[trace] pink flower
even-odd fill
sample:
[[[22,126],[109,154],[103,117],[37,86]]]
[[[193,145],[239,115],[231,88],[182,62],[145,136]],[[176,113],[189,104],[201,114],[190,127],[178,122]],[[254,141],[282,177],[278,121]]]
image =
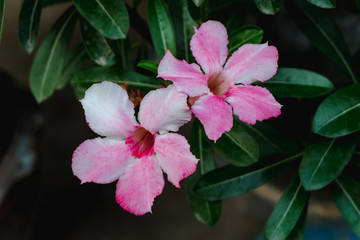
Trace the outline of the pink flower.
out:
[[[178,90],[190,96],[190,102],[195,101],[191,108],[191,110],[204,126],[207,136],[211,139],[216,141],[224,132],[230,131],[233,125],[233,112],[244,122],[251,124],[273,117],[280,115],[280,111],[281,105],[276,101],[271,93],[266,89],[259,86],[251,86],[250,84],[256,81],[265,81],[271,78],[276,73],[277,69],[278,53],[276,48],[267,44],[246,44],[241,47],[226,61],[228,54],[227,44],[228,40],[226,29],[220,22],[214,21],[207,21],[201,25],[199,29],[195,29],[195,33],[192,38],[190,44],[191,50],[198,64],[193,63],[189,64],[185,61],[181,61],[175,58],[169,50],[168,50],[158,66],[158,76],[166,80],[171,80]]]
[[[107,137],[87,140],[81,144],[74,152],[72,162],[73,173],[83,182],[108,183],[118,180],[116,194],[116,199],[120,206],[136,215],[140,215],[150,212],[155,197],[163,191],[164,181],[162,170],[167,174],[168,180],[178,187],[181,180],[194,172],[198,161],[191,153],[189,144],[183,136],[168,131],[178,131],[179,127],[191,120],[191,113],[187,105],[187,96],[177,91],[175,87],[171,86],[167,88],[155,90],[148,93],[141,102],[138,117],[140,126],[134,116],[134,105],[129,99],[126,91],[116,84],[109,82],[103,82],[91,86],[86,92],[85,97],[81,102],[85,111],[86,119],[91,129],[98,134]]]

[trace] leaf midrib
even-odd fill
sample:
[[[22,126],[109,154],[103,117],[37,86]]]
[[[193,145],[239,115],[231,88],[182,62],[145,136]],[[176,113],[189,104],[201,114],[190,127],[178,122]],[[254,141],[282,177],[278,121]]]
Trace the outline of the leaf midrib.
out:
[[[121,28],[120,27],[117,23],[112,17],[111,15],[107,10],[102,4],[99,0],[95,0],[99,5],[104,12],[109,18],[113,24],[119,31],[120,33],[121,31],[121,34],[125,35]]]
[[[356,211],[359,216],[360,214],[360,210],[353,200],[352,199],[350,195],[348,193],[346,189],[341,183],[338,179],[335,180],[336,182],[342,190],[343,191],[345,195],[348,199],[353,207]]]
[[[256,161],[257,159],[257,157],[256,157],[252,154],[243,148],[236,139],[233,138],[230,133],[226,132],[223,134],[225,135],[240,148],[249,156]]]

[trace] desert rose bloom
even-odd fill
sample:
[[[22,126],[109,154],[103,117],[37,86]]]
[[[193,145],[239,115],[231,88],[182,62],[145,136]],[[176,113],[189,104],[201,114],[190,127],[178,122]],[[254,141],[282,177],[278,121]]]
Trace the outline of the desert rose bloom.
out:
[[[171,80],[178,90],[190,96],[192,101],[196,100],[192,106],[191,110],[204,126],[207,135],[209,139],[216,140],[226,131],[230,131],[233,125],[233,112],[244,122],[251,124],[273,117],[280,115],[280,111],[281,105],[276,101],[271,93],[266,89],[262,87],[248,85],[256,81],[265,81],[271,78],[276,73],[277,69],[278,53],[276,48],[267,44],[246,44],[241,47],[226,61],[228,54],[227,43],[228,45],[228,38],[226,29],[220,22],[214,21],[207,21],[201,25],[199,29],[196,29],[190,43],[190,47],[194,57],[199,65],[194,63],[190,64],[185,61],[181,61],[175,58],[169,50],[168,50],[158,66],[158,76],[166,80]]]
[[[136,215],[140,215],[150,212],[155,197],[162,192],[164,185],[163,170],[167,175],[168,180],[178,187],[181,180],[194,172],[198,161],[192,154],[187,140],[181,135],[169,132],[176,132],[180,127],[191,119],[191,113],[187,104],[187,96],[177,91],[174,86],[149,92],[142,100],[138,115],[139,125],[134,116],[134,105],[129,99],[126,91],[116,84],[109,82],[103,82],[92,86],[86,91],[84,99],[81,101],[89,127],[98,134],[107,137],[87,140],[81,144],[74,152],[72,162],[73,173],[83,182],[108,183],[118,180],[116,191],[116,199],[120,206]]]

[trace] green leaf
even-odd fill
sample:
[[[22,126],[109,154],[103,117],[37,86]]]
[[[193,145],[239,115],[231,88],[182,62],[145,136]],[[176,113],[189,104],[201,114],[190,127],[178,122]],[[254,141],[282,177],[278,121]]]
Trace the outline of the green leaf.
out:
[[[141,60],[137,65],[137,66],[150,71],[156,74],[158,73],[158,63],[148,60]]]
[[[39,27],[42,8],[42,0],[24,0],[21,9],[19,19],[19,28],[18,32],[19,40],[21,45],[24,49],[26,51],[30,54],[33,50],[35,48],[38,37],[38,33]]]
[[[337,178],[350,161],[357,144],[352,138],[336,138],[332,139],[316,138],[314,137],[307,143],[300,168],[300,176],[306,190],[317,190],[324,187]]]
[[[308,202],[305,205],[299,218],[293,229],[286,239],[289,240],[304,240],[305,231],[306,221],[307,216]]]
[[[356,181],[350,177],[344,174],[342,174],[339,178],[335,180],[334,184],[332,185],[331,192],[336,204],[342,215],[347,222],[350,226],[356,235],[360,237],[360,184]]]
[[[194,4],[198,7],[201,5],[203,5],[201,4],[205,1],[203,0],[192,0]]]
[[[289,186],[277,204],[266,223],[264,233],[266,239],[276,240],[280,240],[284,239],[291,233],[299,219],[307,202],[309,196],[309,192],[306,192],[301,183],[298,177],[296,177]]]
[[[321,8],[329,9],[330,8],[335,8],[336,6],[336,0],[306,0],[310,3]]]
[[[351,57],[347,46],[342,36],[341,32],[331,17],[323,10],[303,0],[291,0],[286,2],[288,7],[287,8],[289,15],[293,18],[300,29],[312,43],[316,47],[325,55],[337,64],[351,79],[355,84],[357,81],[352,66]]]
[[[0,42],[1,44],[2,36],[3,22],[4,18],[5,2],[5,0],[0,0]]]
[[[196,218],[203,223],[211,226],[215,224],[218,220],[221,214],[221,210],[222,206],[221,201],[213,201],[213,202],[204,200],[196,195],[193,191],[194,186],[200,177],[211,170],[215,169],[215,161],[213,152],[200,122],[197,119],[194,123],[190,144],[191,148],[191,152],[200,160],[197,166],[197,171],[186,179],[186,187],[187,197],[191,208]]]
[[[190,50],[190,40],[194,33],[194,27],[198,27],[198,24],[194,21],[189,12],[187,0],[177,0],[173,1],[170,1],[169,8],[174,23],[174,27],[176,39],[177,53],[177,57],[180,59],[184,59],[188,62],[192,62],[192,54]]]
[[[97,83],[104,81],[109,81],[128,86],[132,89],[138,89],[146,93],[147,92],[158,88],[164,85],[164,81],[151,77],[146,76],[132,71],[128,71],[120,69],[116,66],[112,67],[105,67],[95,66],[83,70],[75,74],[71,81],[71,84],[74,89],[76,94],[79,98],[83,98],[85,92],[92,84]]]
[[[87,60],[89,60],[87,53],[83,45],[83,44],[78,45],[73,52],[67,55],[67,58],[64,63],[64,66],[60,79],[59,78],[57,89],[60,89],[64,87],[68,81],[70,81],[74,74],[79,71]]]
[[[42,8],[54,5],[61,3],[70,2],[70,0],[43,0],[42,6],[44,7]]]
[[[270,181],[288,169],[294,160],[302,156],[302,153],[300,153],[281,160],[270,161],[262,161],[247,167],[238,167],[230,165],[213,170],[201,177],[195,186],[194,190],[198,195],[206,200],[214,201],[215,200],[222,200],[246,193]]]
[[[293,68],[279,68],[275,76],[266,82],[260,83],[258,85],[265,87],[272,93],[277,97],[286,97],[305,98],[309,98],[321,96],[327,94],[333,90],[334,88],[333,84],[325,77],[317,73],[310,71],[301,69]]]
[[[51,96],[58,84],[66,56],[68,47],[77,18],[76,11],[72,6],[58,19],[39,47],[32,65],[30,73],[30,87],[33,94],[39,103]]]
[[[234,52],[240,47],[243,45],[248,43],[257,44],[261,43],[261,42],[263,38],[263,33],[264,33],[262,29],[256,26],[244,26],[230,33],[229,38],[228,48],[229,50],[229,55]]]
[[[125,39],[129,28],[129,18],[127,10],[125,5],[124,0],[73,0],[73,2],[80,13],[87,21],[89,23],[104,36],[111,39]]]
[[[85,20],[81,19],[80,24],[81,31],[82,35],[83,43],[87,52],[91,59],[96,63],[101,66],[111,66],[115,64],[115,55],[108,43],[105,37],[102,35],[94,28],[88,23]]]
[[[230,132],[226,132],[213,145],[215,149],[223,159],[232,164],[238,166],[244,166],[249,165],[257,161],[259,157],[259,153],[258,146],[255,140],[248,134],[246,132],[240,125],[239,121],[235,120],[233,127]]]
[[[282,0],[254,0],[257,7],[263,14],[272,15],[279,11],[282,5]]]
[[[313,128],[314,132],[320,135],[331,138],[343,136],[360,130],[360,123],[359,119],[360,113],[360,84],[354,84],[343,88],[337,91],[325,99],[319,106],[315,114],[313,124]]]
[[[168,11],[163,0],[148,0],[148,19],[151,36],[152,37],[155,48],[157,54],[160,59],[164,56],[166,51],[169,49],[175,57],[176,55],[176,47],[175,34],[172,22]]]

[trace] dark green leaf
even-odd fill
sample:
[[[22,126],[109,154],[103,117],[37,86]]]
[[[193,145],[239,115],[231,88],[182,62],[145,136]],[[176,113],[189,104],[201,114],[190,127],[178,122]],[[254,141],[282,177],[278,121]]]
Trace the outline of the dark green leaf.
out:
[[[38,32],[40,21],[42,6],[42,0],[25,0],[22,5],[19,18],[19,30],[18,30],[20,45],[29,53],[31,53],[36,45],[38,37]]]
[[[127,10],[125,5],[124,0],[73,0],[73,2],[80,13],[89,23],[103,35],[111,39],[125,39],[129,28],[129,18]]]
[[[70,2],[70,0],[43,0],[42,6],[45,7],[51,6],[54,5],[61,3]]]
[[[213,152],[210,146],[203,129],[201,124],[196,120],[194,123],[190,144],[191,148],[191,152],[200,160],[197,166],[197,171],[186,179],[186,188],[188,200],[191,208],[194,214],[199,221],[206,224],[211,226],[215,224],[219,218],[221,213],[221,201],[215,201],[213,202],[204,200],[198,197],[193,191],[194,186],[200,177],[211,170],[215,169],[215,161]]]
[[[280,240],[284,239],[291,233],[299,219],[307,202],[309,196],[309,192],[306,192],[301,183],[298,177],[296,177],[289,186],[277,204],[275,208],[271,214],[265,226],[265,238],[273,240]]]
[[[255,140],[248,134],[246,132],[240,125],[239,121],[235,120],[232,130],[230,132],[226,132],[213,145],[215,149],[223,159],[230,163],[234,165],[240,166],[244,166],[249,165],[257,161],[259,157],[259,153],[258,146]]]
[[[92,84],[104,81],[109,81],[128,86],[132,89],[139,89],[140,91],[147,92],[151,90],[159,88],[160,86],[164,86],[164,81],[151,77],[146,76],[132,71],[127,71],[120,69],[116,66],[112,67],[104,67],[96,66],[88,68],[76,73],[71,82],[72,87],[73,87],[78,98],[82,98],[85,92]]]
[[[356,4],[359,10],[360,10],[360,0],[355,0],[356,2]]]
[[[64,87],[68,81],[70,81],[74,74],[79,71],[86,61],[89,60],[87,53],[83,45],[84,44],[80,44],[72,53],[67,55],[67,58],[64,63],[64,66],[60,79],[59,79],[57,88],[60,89]]]
[[[288,5],[287,10],[290,16],[293,17],[296,23],[300,29],[312,43],[316,47],[325,55],[337,64],[352,80],[355,84],[357,80],[353,71],[350,54],[341,32],[331,17],[323,10],[303,0],[291,0],[286,2]]]
[[[306,190],[316,190],[324,187],[337,178],[349,162],[356,147],[356,142],[351,138],[336,138],[332,139],[316,138],[314,137],[307,143],[300,168],[300,176]]]
[[[168,11],[163,0],[148,0],[148,18],[149,26],[151,34],[155,48],[157,54],[160,59],[164,56],[166,51],[169,49],[175,57],[176,53],[176,46],[175,35],[173,25]]]
[[[282,5],[282,0],[254,0],[257,7],[262,13],[269,15],[273,15],[280,10],[280,9]]]
[[[360,184],[356,181],[350,177],[344,174],[342,174],[339,178],[335,180],[334,184],[332,185],[331,192],[337,206],[345,220],[346,220],[356,235],[360,237]]]
[[[137,65],[137,66],[150,71],[157,74],[158,70],[157,71],[158,67],[158,63],[148,60],[141,60]]]
[[[127,68],[132,66],[134,65],[132,56],[130,53],[132,49],[132,47],[129,40],[127,39],[122,39],[116,40],[106,39],[107,42],[114,53],[115,53],[116,57],[116,63],[117,61],[118,65],[121,65],[124,70],[126,69],[131,70]]]
[[[307,202],[304,207],[300,216],[295,226],[291,232],[286,239],[287,240],[304,240],[305,231],[306,221],[307,216],[308,202]]]
[[[290,167],[294,160],[302,156],[302,153],[280,160],[272,161],[265,161],[259,162],[247,167],[238,167],[230,165],[216,169],[202,176],[196,184],[194,190],[198,195],[207,200],[220,200],[233,197],[242,194],[246,193],[268,182],[278,176]]]
[[[190,49],[190,42],[191,38],[194,33],[194,27],[198,27],[198,26],[190,15],[188,7],[187,0],[175,0],[170,2],[169,9],[174,23],[174,27],[176,39],[177,53],[177,57],[180,59],[184,59],[188,62],[192,62],[192,55]]]
[[[279,68],[275,76],[269,80],[265,82],[258,84],[268,89],[277,97],[288,97],[305,98],[309,98],[321,96],[330,92],[334,89],[333,84],[325,77],[321,75],[311,71],[301,69],[293,68]]]
[[[105,37],[102,35],[94,28],[84,20],[82,19],[80,22],[80,26],[82,35],[83,43],[87,52],[91,59],[93,59],[96,64],[103,66],[111,66],[115,64],[115,55],[108,43]]]
[[[248,43],[257,44],[261,43],[263,36],[263,30],[260,28],[256,26],[244,26],[230,33],[229,38],[228,48],[229,50],[229,55],[234,52],[240,47],[243,45]]]
[[[30,77],[30,87],[33,94],[39,103],[51,96],[58,84],[66,56],[68,47],[77,18],[76,11],[72,6],[59,18],[43,41],[37,52],[31,68]]]
[[[319,106],[315,114],[313,124],[313,128],[314,132],[320,135],[333,138],[343,136],[360,130],[360,123],[359,119],[360,113],[360,84],[354,84],[343,88],[337,91],[325,99]]]
[[[205,1],[203,0],[192,0],[194,4],[198,7]]]
[[[314,5],[319,7],[328,9],[329,8],[335,8],[336,6],[336,0],[306,0],[310,3]]]
[[[5,2],[5,0],[0,0],[0,42],[1,44],[2,36],[3,22],[4,18]]]

